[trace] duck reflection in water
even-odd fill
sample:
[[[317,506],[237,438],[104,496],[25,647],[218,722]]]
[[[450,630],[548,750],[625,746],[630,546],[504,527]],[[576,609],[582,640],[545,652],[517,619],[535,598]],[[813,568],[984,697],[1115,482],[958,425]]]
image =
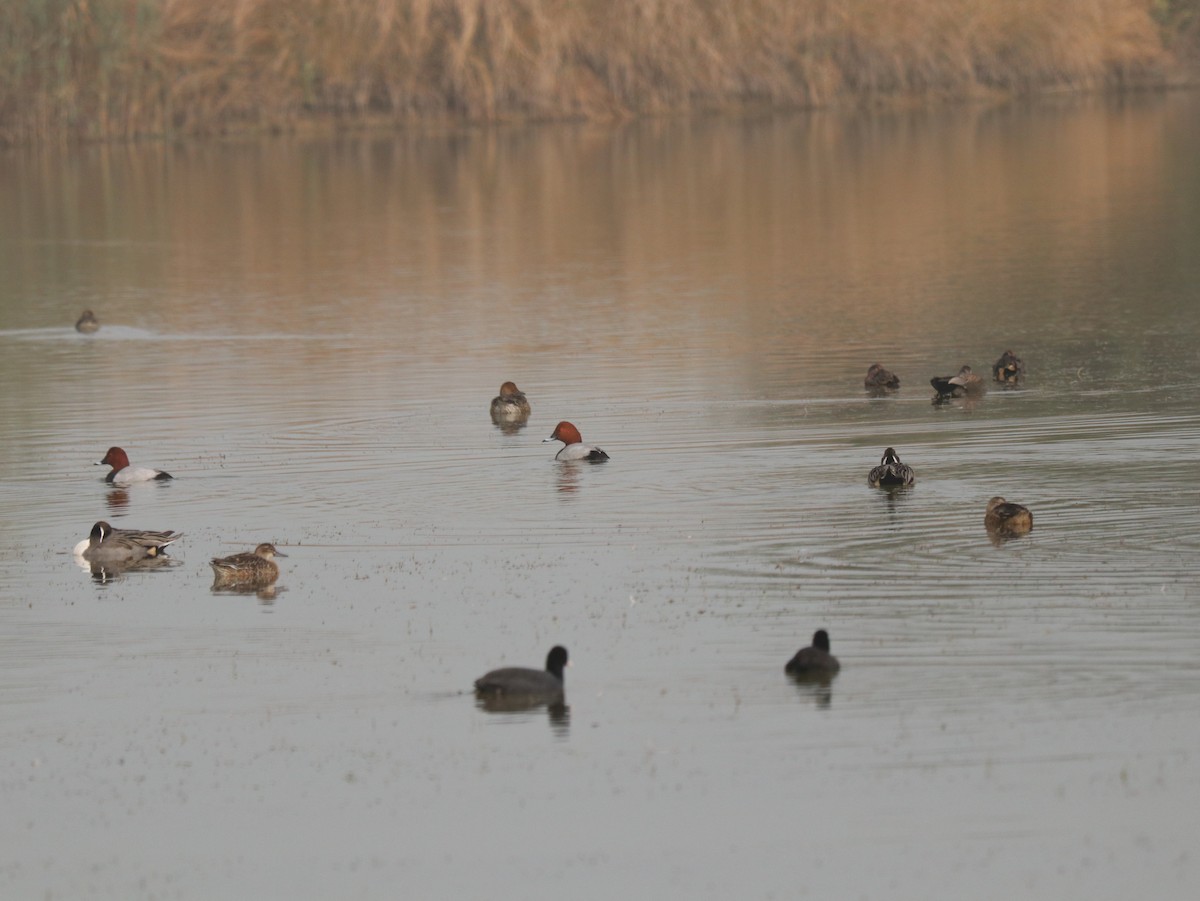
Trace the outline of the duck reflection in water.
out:
[[[278,596],[288,589],[284,586],[273,583],[263,585],[243,584],[223,584],[215,580],[209,591],[214,595],[234,595],[247,596],[252,595],[257,598],[261,606],[270,607],[274,604]]]
[[[788,674],[788,678],[797,688],[802,698],[813,701],[819,709],[829,709],[832,704],[832,683],[836,674]]]
[[[570,496],[579,490],[583,472],[583,465],[576,461],[568,461],[556,466],[556,489],[559,493]]]
[[[76,557],[76,561],[84,571],[89,573],[93,581],[102,585],[106,585],[117,580],[127,573],[138,572],[164,571],[182,564],[182,561],[166,556],[153,556],[131,561],[118,562],[106,561],[87,561],[80,557]]]
[[[565,698],[561,695],[556,698],[521,696],[485,695],[476,693],[476,708],[491,714],[509,715],[531,713],[545,706],[551,727],[558,735],[566,735],[569,730],[570,720],[570,708],[565,702]]]
[[[121,488],[114,488],[107,493],[106,500],[106,505],[113,511],[122,511],[129,506],[129,493],[127,489]]]

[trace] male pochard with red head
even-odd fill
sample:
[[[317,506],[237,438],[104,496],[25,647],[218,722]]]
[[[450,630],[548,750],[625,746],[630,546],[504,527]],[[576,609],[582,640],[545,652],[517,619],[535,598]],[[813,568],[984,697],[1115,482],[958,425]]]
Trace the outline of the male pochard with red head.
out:
[[[128,456],[121,447],[110,447],[103,459],[93,465],[107,465],[113,467],[104,481],[112,484],[124,486],[137,482],[156,480],[168,480],[174,478],[170,474],[160,470],[149,468],[131,466]]]
[[[565,446],[558,451],[555,460],[587,460],[593,462],[609,460],[609,455],[600,448],[584,445],[579,431],[572,423],[565,421],[560,421],[553,432],[543,443],[558,441],[563,442]]]

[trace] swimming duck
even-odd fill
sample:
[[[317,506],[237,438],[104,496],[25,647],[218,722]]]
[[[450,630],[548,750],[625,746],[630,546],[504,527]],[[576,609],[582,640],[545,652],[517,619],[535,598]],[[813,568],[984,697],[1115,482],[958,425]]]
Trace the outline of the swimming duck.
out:
[[[830,640],[826,630],[820,629],[814,633],[811,646],[800,649],[785,666],[785,672],[792,675],[825,674],[830,675],[840,670],[840,663],[830,652]]]
[[[183,537],[182,533],[177,533],[173,531],[152,531],[114,528],[105,521],[101,521],[94,525],[88,538],[81,541],[74,546],[73,553],[77,556],[83,556],[92,543],[92,538],[99,528],[101,532],[99,540],[103,541],[111,537],[131,541],[146,548],[156,548],[160,550],[170,543]]]
[[[563,646],[555,646],[548,653],[544,670],[518,667],[501,668],[489,672],[474,682],[475,692],[480,695],[537,696],[555,697],[561,696],[564,690],[564,669],[568,661],[568,653]]]
[[[1023,505],[1006,501],[1003,497],[997,496],[989,500],[985,515],[985,525],[988,531],[1005,537],[1014,537],[1028,534],[1034,525],[1031,511]]]
[[[993,366],[993,376],[995,381],[1012,386],[1019,385],[1024,376],[1024,363],[1010,350],[1005,350]]]
[[[273,583],[279,575],[279,567],[274,561],[275,557],[289,556],[277,550],[272,543],[259,543],[253,552],[240,553],[221,558],[214,558],[209,562],[215,573],[214,584],[220,586],[234,585],[238,586],[259,587]]]
[[[128,456],[122,448],[114,446],[109,448],[104,458],[93,465],[108,465],[112,468],[105,481],[109,483],[121,486],[143,481],[156,480],[169,480],[174,478],[170,474],[160,470],[149,468],[131,466]]]
[[[76,545],[74,549],[75,554],[90,562],[100,562],[113,563],[132,562],[163,554],[167,546],[182,537],[182,533],[167,531],[117,530],[105,521],[99,521],[93,526],[88,539]]]
[[[584,445],[579,431],[571,422],[561,421],[557,425],[553,433],[543,443],[561,441],[566,445],[557,452],[555,460],[587,460],[593,462],[601,462],[609,459],[609,455],[599,448]]]
[[[498,396],[492,399],[490,407],[490,413],[493,418],[503,418],[512,419],[528,417],[531,412],[531,407],[524,393],[520,391],[513,381],[506,381],[500,387]]]
[[[100,328],[100,324],[91,309],[86,309],[80,316],[75,324],[75,328],[79,333],[90,334],[95,332]]]
[[[985,393],[986,385],[982,379],[974,373],[969,365],[963,365],[957,375],[944,377],[933,377],[930,382],[937,392],[937,400],[968,395],[973,396]]]
[[[900,387],[900,380],[896,375],[878,363],[874,363],[869,367],[864,380],[864,387],[869,391],[881,391],[895,390]]]
[[[894,448],[888,447],[884,452],[880,464],[872,468],[868,475],[868,483],[870,487],[881,487],[912,486],[915,482],[915,473],[911,467],[901,462]]]

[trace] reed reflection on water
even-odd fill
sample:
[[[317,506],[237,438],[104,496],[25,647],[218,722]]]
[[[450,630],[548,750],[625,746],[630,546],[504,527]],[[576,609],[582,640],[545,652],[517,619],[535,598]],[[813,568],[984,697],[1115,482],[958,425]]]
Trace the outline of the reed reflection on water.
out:
[[[0,367],[1,493],[0,658],[7,707],[3,894],[239,896],[494,894],[496,873],[516,873],[532,896],[863,894],[977,894],[980,883],[1031,897],[1154,891],[1171,896],[1200,881],[1189,843],[1198,773],[1196,557],[1200,542],[1195,466],[1200,215],[1196,99],[1180,95],[996,109],[507,129],[441,135],[88,147],[64,155],[11,152],[0,172]],[[571,701],[513,710],[470,697],[471,680],[501,653],[532,660],[558,641],[572,648]],[[102,517],[122,526],[186,532],[152,573],[76,570],[68,551]],[[213,591],[208,561],[264,542],[286,550],[287,566],[271,596]],[[1025,363],[1024,383],[936,403],[930,380],[967,364],[984,377],[1010,347]],[[172,482],[108,488],[90,467],[98,448],[117,444],[175,474]],[[783,664],[819,628],[830,629],[842,667],[835,679],[789,680]],[[994,495],[1027,504],[1037,521],[1030,535],[993,544],[983,518]],[[612,455],[604,465],[556,461],[544,438],[564,419]],[[917,473],[911,489],[873,490],[866,476],[889,446]],[[495,421],[488,402],[510,379],[529,395],[528,418]],[[873,397],[863,374],[877,360],[900,377],[900,389]],[[820,827],[795,843],[797,812],[820,811]],[[73,328],[85,306],[102,322],[91,335]]]

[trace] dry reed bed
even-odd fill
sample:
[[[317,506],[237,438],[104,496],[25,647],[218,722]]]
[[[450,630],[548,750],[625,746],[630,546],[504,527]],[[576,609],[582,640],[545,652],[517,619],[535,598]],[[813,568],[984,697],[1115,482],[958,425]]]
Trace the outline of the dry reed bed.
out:
[[[739,105],[808,106],[932,95],[962,97],[990,91],[1025,92],[1058,87],[1084,89],[1162,82],[1169,58],[1153,13],[1159,0],[548,0],[11,0],[0,5],[0,141],[212,132],[232,128],[287,128],[312,120],[374,121],[447,116],[478,120],[514,118],[600,118]]]

